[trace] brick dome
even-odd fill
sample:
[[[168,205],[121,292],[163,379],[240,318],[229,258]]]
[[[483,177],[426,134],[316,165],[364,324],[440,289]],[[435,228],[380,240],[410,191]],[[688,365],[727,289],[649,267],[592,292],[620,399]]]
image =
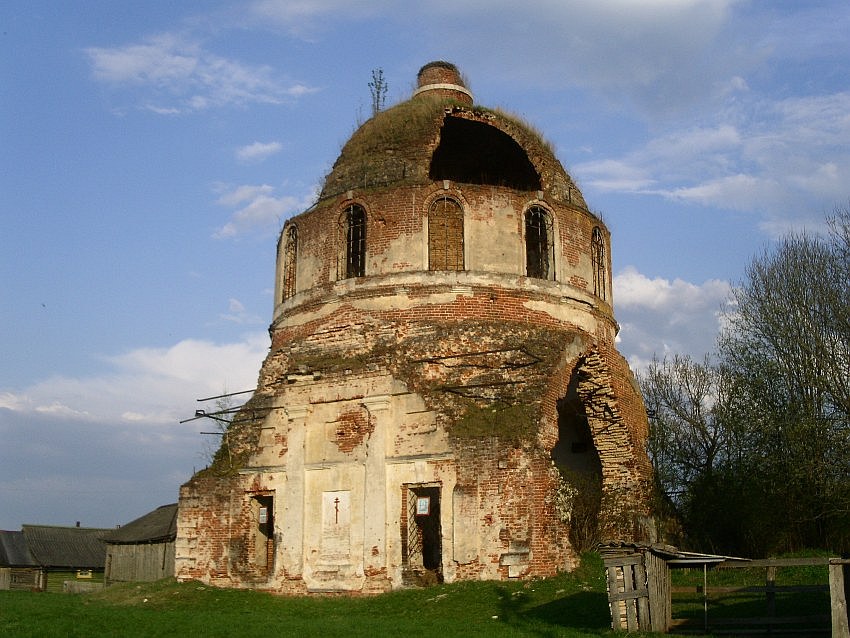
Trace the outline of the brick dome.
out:
[[[445,179],[461,183],[507,186],[530,192],[541,191],[556,201],[586,208],[583,196],[554,154],[549,144],[527,124],[503,112],[472,105],[472,98],[455,66],[446,62],[433,62],[423,66],[418,75],[418,87],[411,99],[378,113],[359,128],[344,146],[322,188],[320,201],[355,189],[391,187],[401,185],[422,185]]]

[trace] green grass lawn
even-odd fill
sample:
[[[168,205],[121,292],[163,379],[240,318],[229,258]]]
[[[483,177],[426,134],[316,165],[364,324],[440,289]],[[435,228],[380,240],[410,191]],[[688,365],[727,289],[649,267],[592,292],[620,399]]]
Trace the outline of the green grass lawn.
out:
[[[359,637],[390,636],[510,636],[558,637],[612,636],[602,560],[590,553],[577,571],[552,578],[525,582],[466,582],[399,591],[372,597],[324,596],[279,596],[248,590],[219,589],[196,583],[177,583],[171,579],[153,583],[114,585],[96,593],[72,594],[0,591],[0,636],[28,637],[169,636],[230,636],[268,638],[275,636]],[[708,580],[730,585],[764,584],[764,570],[729,570]],[[791,570],[776,580],[795,583],[826,582],[819,567]],[[701,595],[690,600],[674,597],[674,617],[702,618]],[[702,570],[674,571],[674,585],[702,584]],[[742,615],[741,601],[730,601],[732,615]],[[755,615],[763,614],[763,602],[748,602]],[[801,598],[791,605],[799,614]],[[823,595],[812,607],[823,608]]]
[[[101,592],[75,595],[52,593],[0,592],[0,635],[9,636],[210,636],[268,637],[273,636],[371,637],[404,635],[449,637],[454,636],[603,636],[611,634],[603,567],[599,556],[589,555],[576,572],[529,582],[468,582],[399,591],[370,597],[320,596],[298,597],[277,596],[254,591],[218,589],[196,583],[177,583],[170,579],[153,583],[110,586]]]

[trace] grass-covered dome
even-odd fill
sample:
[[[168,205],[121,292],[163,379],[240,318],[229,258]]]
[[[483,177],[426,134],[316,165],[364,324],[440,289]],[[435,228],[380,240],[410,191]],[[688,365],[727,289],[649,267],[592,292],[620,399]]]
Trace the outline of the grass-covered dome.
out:
[[[424,66],[419,74],[419,87],[412,98],[378,113],[358,128],[343,148],[323,186],[321,200],[351,191],[407,185],[429,184],[441,180],[463,183],[487,184],[524,191],[544,191],[552,199],[586,208],[582,195],[553,153],[551,146],[528,124],[503,112],[472,105],[472,97],[454,66],[444,62],[435,62]]]

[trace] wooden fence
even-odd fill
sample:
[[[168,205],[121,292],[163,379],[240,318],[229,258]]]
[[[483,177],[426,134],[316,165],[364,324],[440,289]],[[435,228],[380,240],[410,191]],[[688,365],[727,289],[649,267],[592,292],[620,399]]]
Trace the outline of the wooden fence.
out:
[[[613,630],[666,632],[673,628],[737,634],[791,634],[812,636],[821,633],[838,638],[850,638],[844,574],[850,560],[833,558],[747,560],[724,560],[720,557],[706,555],[701,565],[698,555],[676,556],[670,552],[658,552],[648,547],[635,547],[632,553],[622,552],[604,557]],[[799,615],[777,614],[777,595],[828,592],[830,596],[830,613]],[[718,586],[708,587],[708,564],[716,570],[744,569],[765,569],[764,585],[725,587]],[[828,583],[809,585],[777,585],[776,568],[814,566],[828,566]],[[724,599],[743,597],[763,598],[764,614],[735,618],[709,612],[721,607]],[[703,622],[672,618],[672,594],[702,594]],[[703,584],[695,587],[671,587],[670,568],[702,566]]]
[[[702,594],[704,603],[703,629],[715,633],[740,632],[744,630],[748,633],[815,635],[820,633],[838,638],[850,638],[848,627],[847,604],[845,591],[844,566],[850,564],[850,560],[831,558],[794,558],[744,561],[724,561],[713,568],[719,571],[742,569],[761,569],[765,571],[764,585],[730,586],[700,586],[695,590]],[[830,608],[822,613],[814,613],[795,615],[777,613],[777,598],[790,594],[805,594],[829,592]],[[828,566],[828,583],[797,585],[777,585],[777,567]],[[711,608],[719,606],[731,598],[737,599],[743,597],[763,600],[763,614],[737,618],[710,614]],[[694,593],[695,587],[671,587],[671,594]],[[685,623],[674,621],[671,626],[683,627]]]
[[[120,582],[152,581],[174,576],[175,554],[175,544],[172,540],[168,542],[129,544],[107,544],[107,551],[105,573],[105,581],[109,584]]]

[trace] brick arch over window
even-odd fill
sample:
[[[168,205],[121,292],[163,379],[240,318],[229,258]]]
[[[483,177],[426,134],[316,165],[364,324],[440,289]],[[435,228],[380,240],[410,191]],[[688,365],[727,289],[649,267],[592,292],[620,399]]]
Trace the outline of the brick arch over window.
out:
[[[282,301],[288,299],[295,295],[296,291],[297,249],[297,229],[295,225],[290,225],[286,230],[284,236],[283,259]]]
[[[526,260],[526,276],[531,277],[550,280],[555,280],[554,255],[554,235],[552,219],[550,213],[544,208],[540,206],[531,206],[524,214]]]
[[[430,208],[428,222],[429,270],[452,270],[457,271],[464,270],[464,214],[462,206],[452,198],[443,196],[434,201]]]
[[[607,274],[605,249],[605,245],[602,233],[599,227],[594,227],[592,232],[591,245],[593,276],[594,293],[603,300],[607,299]]]
[[[366,253],[366,213],[363,207],[357,204],[349,204],[342,213],[339,224],[340,236],[343,244],[342,249],[340,274],[341,278],[363,277],[365,273]]]

